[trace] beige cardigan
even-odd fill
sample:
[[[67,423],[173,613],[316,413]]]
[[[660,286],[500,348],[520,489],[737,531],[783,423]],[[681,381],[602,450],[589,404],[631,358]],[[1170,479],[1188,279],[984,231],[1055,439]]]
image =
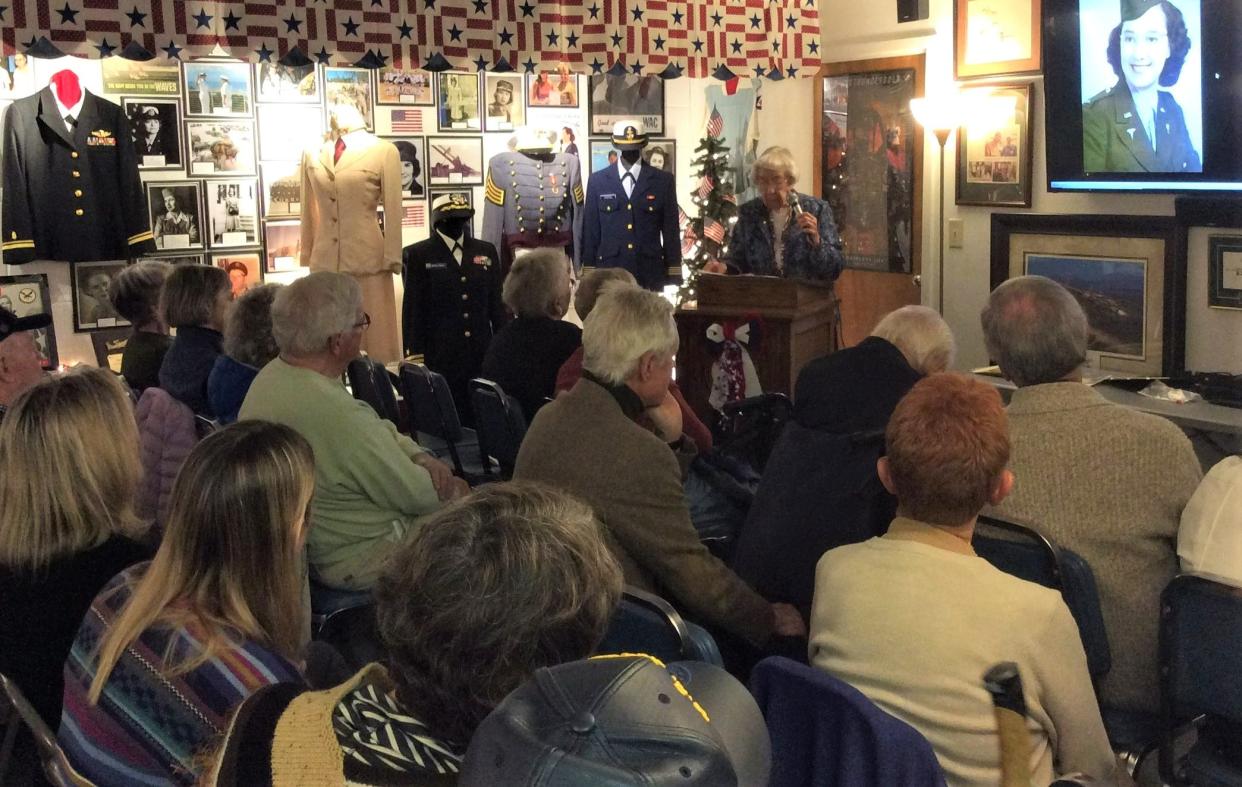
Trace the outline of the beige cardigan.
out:
[[[1104,705],[1153,712],[1158,710],[1157,643],[1160,594],[1178,569],[1175,545],[1181,513],[1201,479],[1201,468],[1187,437],[1170,421],[1108,402],[1094,389],[1077,382],[1058,382],[1021,388],[1014,393],[1008,411],[1012,450],[1010,468],[1016,476],[1013,492],[995,512],[1003,517],[1023,520],[1088,561],[1095,575],[1112,656],[1112,668],[1100,685]]]

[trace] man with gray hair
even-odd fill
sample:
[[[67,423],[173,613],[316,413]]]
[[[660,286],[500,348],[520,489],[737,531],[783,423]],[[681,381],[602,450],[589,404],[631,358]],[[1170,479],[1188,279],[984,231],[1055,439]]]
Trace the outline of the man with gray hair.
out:
[[[465,494],[467,486],[444,465],[346,391],[340,380],[349,362],[356,358],[371,317],[363,312],[360,285],[351,277],[333,272],[315,272],[279,290],[271,306],[272,329],[280,354],[257,374],[241,407],[239,420],[260,419],[290,426],[310,442],[315,454],[316,487],[307,542],[312,575],[323,584],[343,590],[368,590],[383,571],[385,557],[417,526],[421,518],[438,510],[442,502]]]
[[[1021,276],[1003,283],[992,293],[981,316],[986,346],[1004,375],[1018,385],[1007,410],[1012,448],[1010,467],[1017,478],[1012,495],[992,513],[1028,522],[1059,544],[1080,554],[1091,564],[1099,587],[1104,621],[1112,653],[1112,667],[1100,685],[1102,706],[1134,711],[1158,712],[1157,641],[1161,591],[1178,570],[1175,544],[1181,512],[1197,487],[1202,472],[1188,438],[1170,421],[1111,403],[1081,380],[1088,347],[1089,325],[1080,304],[1063,286],[1043,276]]]
[[[686,506],[676,448],[683,442],[680,410],[668,390],[679,340],[670,305],[661,295],[618,282],[605,288],[583,326],[584,368],[580,382],[538,412],[524,440],[516,462],[515,479],[542,481],[576,495],[591,505],[609,533],[609,543],[622,566],[627,584],[664,595],[691,618],[761,649],[773,634],[796,637],[805,634],[804,622],[792,606],[768,603],[709,552],[699,540]],[[649,430],[634,421],[644,412],[654,428]]]

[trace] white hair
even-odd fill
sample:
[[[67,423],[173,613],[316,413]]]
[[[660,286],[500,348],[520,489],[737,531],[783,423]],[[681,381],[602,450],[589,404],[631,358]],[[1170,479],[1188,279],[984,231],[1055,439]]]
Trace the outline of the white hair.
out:
[[[272,332],[280,352],[296,356],[313,355],[325,351],[331,338],[352,329],[357,321],[362,305],[361,288],[351,276],[334,272],[322,271],[310,274],[280,289],[273,301],[271,309]]]
[[[913,369],[925,375],[944,371],[952,365],[956,351],[955,341],[949,326],[935,310],[924,306],[908,305],[889,313],[876,326],[871,335],[888,341],[899,349]]]
[[[765,172],[784,177],[791,186],[798,181],[797,167],[793,155],[787,148],[780,146],[771,146],[764,150],[752,166],[752,180],[758,180],[761,173]]]
[[[678,349],[679,338],[673,316],[673,305],[661,295],[629,284],[613,282],[606,284],[584,324],[582,339],[585,369],[610,384],[621,384],[634,373],[643,355],[651,351],[662,358],[672,357]]]

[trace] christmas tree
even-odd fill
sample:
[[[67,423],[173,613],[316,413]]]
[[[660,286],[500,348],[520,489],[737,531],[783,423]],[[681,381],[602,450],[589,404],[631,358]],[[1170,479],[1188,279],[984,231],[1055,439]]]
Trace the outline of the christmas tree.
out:
[[[696,157],[692,163],[696,167],[699,185],[691,200],[698,212],[697,217],[684,223],[683,257],[691,271],[677,294],[679,303],[697,299],[697,281],[707,263],[716,260],[722,261],[728,249],[728,242],[737,214],[737,200],[731,174],[728,168],[729,148],[719,136],[723,128],[723,119],[714,106],[707,125],[707,133],[696,149]]]

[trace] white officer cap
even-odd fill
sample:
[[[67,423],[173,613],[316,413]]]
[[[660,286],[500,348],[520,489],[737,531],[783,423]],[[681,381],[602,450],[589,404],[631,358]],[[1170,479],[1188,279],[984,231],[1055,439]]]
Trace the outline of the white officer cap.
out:
[[[643,123],[639,120],[630,118],[619,121],[614,125],[611,141],[614,147],[623,150],[631,150],[640,149],[646,146],[648,141]]]

